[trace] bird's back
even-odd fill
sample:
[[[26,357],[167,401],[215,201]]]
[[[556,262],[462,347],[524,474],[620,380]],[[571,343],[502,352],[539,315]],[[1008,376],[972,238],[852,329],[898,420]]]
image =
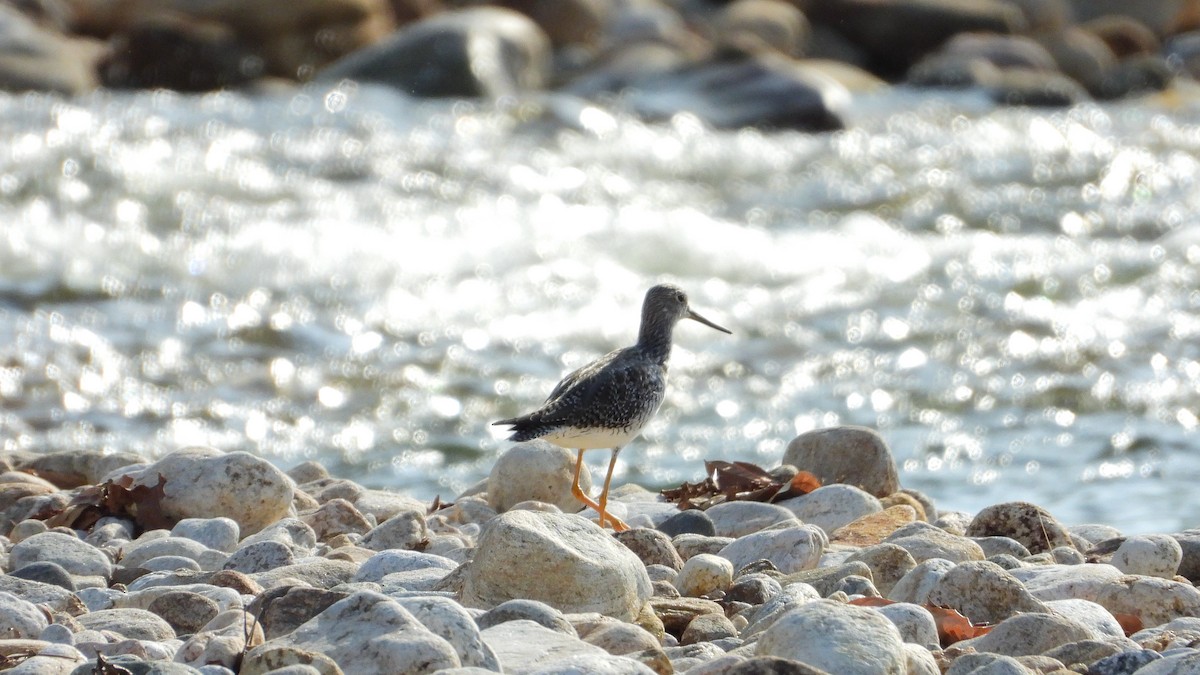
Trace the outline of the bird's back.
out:
[[[648,357],[635,346],[614,351],[569,374],[556,386],[542,407],[526,415],[495,423],[511,425],[514,431],[509,440],[522,441],[542,437],[573,437],[576,442],[569,444],[578,447],[590,437],[597,444],[592,447],[611,447],[636,435],[657,410],[664,398],[666,386],[666,367]]]

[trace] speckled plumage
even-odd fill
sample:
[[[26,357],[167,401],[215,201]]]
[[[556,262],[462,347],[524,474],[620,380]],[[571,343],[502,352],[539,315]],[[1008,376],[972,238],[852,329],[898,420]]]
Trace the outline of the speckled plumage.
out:
[[[567,375],[554,389],[541,407],[531,413],[493,423],[512,426],[510,441],[524,441],[541,438],[560,446],[580,450],[573,490],[583,503],[599,508],[601,525],[608,517],[617,529],[624,529],[624,523],[604,513],[604,504],[617,454],[626,443],[635,438],[657,411],[665,396],[667,367],[675,324],[681,319],[689,318],[724,332],[729,331],[700,316],[688,307],[686,294],[678,286],[663,284],[650,288],[644,300],[638,341],[635,345],[613,351]],[[583,449],[612,448],[612,457],[599,504],[593,503],[579,492],[578,479]]]

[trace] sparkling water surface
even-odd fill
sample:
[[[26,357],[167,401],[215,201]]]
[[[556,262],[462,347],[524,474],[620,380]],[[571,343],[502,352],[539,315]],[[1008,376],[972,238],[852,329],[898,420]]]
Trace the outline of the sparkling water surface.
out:
[[[797,432],[848,422],[877,428],[892,445],[904,484],[928,492],[942,508],[972,511],[1000,501],[1033,500],[1067,523],[1104,522],[1133,533],[1200,526],[1198,426],[1200,411],[1200,98],[1186,94],[1064,110],[998,109],[977,97],[897,91],[853,104],[848,131],[831,134],[713,131],[685,116],[654,126],[569,99],[420,103],[383,90],[343,88],[255,98],[237,95],[99,94],[74,101],[38,95],[0,95],[0,444],[11,451],[124,450],[155,456],[192,443],[253,451],[286,467],[311,458],[364,484],[446,499],[484,477],[507,442],[490,422],[535,408],[565,372],[634,339],[644,289],[663,279],[685,286],[697,311],[734,331],[731,337],[689,321],[677,328],[668,399],[653,424],[621,454],[617,479],[656,489],[701,478],[704,459],[746,460],[773,467]]]

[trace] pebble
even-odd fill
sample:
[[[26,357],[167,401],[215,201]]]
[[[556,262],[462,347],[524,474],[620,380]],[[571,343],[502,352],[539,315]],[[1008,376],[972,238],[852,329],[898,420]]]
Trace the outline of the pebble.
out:
[[[889,599],[899,602],[909,602],[919,604],[926,604],[930,594],[948,572],[954,568],[955,564],[948,560],[937,558],[932,558],[917,565],[898,581],[887,595]]]
[[[310,526],[298,518],[288,517],[273,523],[250,535],[243,538],[238,544],[238,548],[243,548],[247,546],[263,542],[274,542],[282,544],[289,548],[297,556],[307,555],[316,547],[317,538],[315,533]]]
[[[258,596],[250,606],[250,610],[258,617],[267,638],[272,639],[289,633],[339,601],[348,597],[348,592],[311,588],[300,586],[272,588]]]
[[[910,603],[899,602],[874,608],[893,623],[899,631],[904,642],[919,645],[929,650],[935,650],[940,648],[937,625],[931,612],[923,606]]]
[[[694,555],[702,553],[718,554],[724,548],[735,541],[734,538],[685,533],[676,536],[672,539],[672,543],[681,557],[685,561]]]
[[[745,501],[728,501],[716,505],[704,511],[712,521],[716,536],[735,538],[756,532],[780,523],[799,524],[791,511],[785,507],[783,501],[779,504]]]
[[[1168,535],[1139,535],[1126,538],[1112,555],[1110,564],[1127,574],[1143,575],[1170,579],[1174,577],[1182,560],[1182,547],[1176,539]]]
[[[43,583],[55,585],[70,591],[76,591],[75,583],[70,574],[58,563],[47,561],[26,564],[10,572],[9,575],[13,577]]]
[[[988,652],[1010,656],[1037,655],[1069,643],[1102,637],[1082,624],[1060,615],[1048,613],[1031,613],[1015,615],[997,624],[987,633],[979,637],[960,642],[958,646],[971,647],[980,652]]]
[[[207,548],[231,554],[237,547],[240,539],[240,530],[237,523],[233,519],[222,517],[213,518],[186,518],[179,521],[171,530],[171,535],[196,541]]]
[[[640,559],[597,526],[572,515],[510,510],[497,516],[480,537],[474,558],[467,567],[462,594],[464,604],[470,607],[488,608],[517,597],[544,601],[567,612],[595,612],[627,620],[633,620],[651,594],[651,582]]]
[[[685,629],[696,617],[707,614],[724,615],[724,608],[719,604],[708,599],[682,597],[672,598],[652,597],[649,604],[662,624],[664,631],[677,637],[681,636]]]
[[[123,550],[120,563],[122,567],[129,568],[141,567],[145,561],[162,556],[172,556],[186,558],[194,561],[202,567],[209,569],[219,568],[229,556],[224,552],[208,548],[204,544],[189,538],[173,536],[144,536],[132,542]]]
[[[0,636],[7,639],[16,638],[36,638],[49,626],[47,618],[35,604],[22,599],[10,593],[0,591]]]
[[[1109,611],[1097,603],[1083,599],[1052,600],[1044,603],[1049,611],[1072,620],[1089,628],[1097,638],[1125,638],[1125,633],[1120,624]]]
[[[492,626],[509,621],[522,620],[531,620],[551,630],[573,636],[577,635],[575,628],[570,622],[565,619],[562,612],[545,603],[533,600],[523,599],[513,599],[505,602],[478,616],[476,622],[480,629],[486,629]]]
[[[415,616],[395,600],[374,592],[361,591],[335,603],[288,634],[272,639],[250,650],[244,658],[252,663],[266,656],[272,648],[281,647],[321,653],[333,659],[344,672],[427,672],[441,668],[458,667],[462,664],[453,646],[420,623]]]
[[[254,542],[241,546],[226,559],[222,568],[249,574],[268,571],[280,567],[291,565],[295,563],[295,557],[292,548],[282,542],[266,540]]]
[[[177,650],[174,660],[198,668],[210,665],[218,665],[235,670],[245,651],[263,643],[264,635],[261,626],[254,617],[239,609],[231,609],[216,615],[208,621]]]
[[[989,653],[967,653],[954,660],[949,669],[945,671],[945,675],[1037,675],[1037,672],[1025,667],[1021,662],[1013,657]]]
[[[742,630],[741,637],[750,638],[766,630],[777,620],[791,611],[821,598],[820,594],[811,586],[804,583],[799,582],[785,585],[780,593],[761,605],[753,609],[747,617],[748,625]]]
[[[177,634],[192,634],[200,630],[220,612],[220,607],[217,602],[197,593],[179,590],[166,592],[158,595],[145,609],[151,613],[164,619]]]
[[[481,632],[483,639],[496,654],[504,672],[527,673],[577,672],[582,673],[654,673],[649,668],[629,657],[610,655],[601,648],[587,643],[577,637],[554,631],[530,620],[513,620],[494,625]]]
[[[774,564],[779,571],[787,573],[813,568],[818,564],[827,542],[827,537],[820,528],[810,525],[800,525],[781,529],[762,530],[737,539],[720,549],[719,555],[731,561],[735,569],[739,569],[757,560],[764,559]]]
[[[111,631],[126,638],[153,641],[167,640],[176,637],[175,630],[162,618],[146,610],[133,608],[116,608],[93,611],[79,616],[77,620],[85,628],[102,631]]]
[[[353,578],[357,582],[379,582],[386,576],[396,573],[432,569],[447,573],[456,569],[459,565],[448,558],[423,552],[406,550],[386,550],[374,554],[362,562]]]
[[[675,581],[675,586],[683,596],[698,597],[706,596],[716,591],[724,591],[732,584],[734,568],[733,563],[723,557],[711,554],[699,554],[692,557],[684,564]]]
[[[293,585],[299,583],[321,588],[329,588],[350,581],[358,568],[358,564],[349,561],[316,558],[305,560],[299,560],[292,564],[248,575],[251,579],[264,588],[269,588],[279,585]]]
[[[155,487],[161,479],[166,480],[163,489],[164,495],[159,504],[162,515],[171,519],[227,517],[236,522],[243,535],[252,534],[286,516],[291,506],[294,484],[288,476],[265,460],[245,452],[223,453],[212,448],[194,447],[171,452],[153,463],[122,474],[132,477],[135,485]]]
[[[878,498],[855,486],[838,483],[823,486],[807,494],[779,502],[779,506],[785,508],[802,522],[818,526],[828,534],[861,518],[881,512],[883,508]]]
[[[906,657],[901,636],[896,627],[883,615],[870,609],[821,600],[805,604],[787,613],[771,625],[759,638],[755,652],[758,656],[775,656],[796,660],[839,675],[874,675],[906,672]]]
[[[483,641],[479,628],[468,611],[452,599],[438,596],[397,597],[396,602],[409,611],[428,630],[444,639],[451,645],[458,657],[460,664],[465,667],[475,667],[498,671],[500,667],[499,660],[493,650]]]
[[[899,529],[919,519],[917,511],[909,505],[900,504],[885,508],[883,511],[866,515],[834,530],[830,534],[831,543],[862,547],[874,545],[881,543]]]
[[[895,544],[907,550],[917,563],[936,558],[948,560],[956,563],[971,560],[983,560],[985,556],[981,547],[971,539],[961,536],[957,536],[927,523],[914,522],[897,530],[885,539],[886,542]]]
[[[371,550],[380,551],[391,549],[417,549],[428,543],[429,535],[427,524],[422,512],[418,511],[406,511],[393,515],[368,532],[361,540],[360,545]]]
[[[540,439],[515,444],[500,455],[493,465],[487,481],[487,503],[498,512],[503,512],[522,502],[534,500],[554,505],[564,512],[573,513],[580,511],[583,505],[572,495],[571,488],[577,453]],[[580,473],[579,483],[582,490],[589,492],[593,485],[586,462]]]
[[[1036,505],[1025,502],[1010,502],[986,507],[976,514],[965,532],[970,537],[1001,536],[1010,537],[1023,545],[1033,554],[1049,551],[1058,546],[1074,546],[1071,537],[1065,528],[1044,509]]]
[[[782,584],[801,582],[813,586],[822,597],[828,597],[839,589],[845,579],[854,576],[861,578],[869,578],[871,573],[866,564],[861,562],[849,562],[836,566],[828,566],[789,574],[779,580]]]
[[[708,537],[715,536],[716,532],[715,524],[705,511],[694,509],[689,509],[675,514],[658,524],[657,529],[672,537],[683,534],[694,534]]]
[[[680,570],[684,566],[684,562],[671,540],[666,534],[658,530],[640,527],[636,527],[623,532],[615,533],[616,540],[632,551],[647,567],[654,565],[664,566],[673,570]]]
[[[959,564],[947,571],[930,591],[926,601],[936,606],[953,608],[969,618],[974,623],[998,623],[1015,614],[1025,612],[1048,612],[1046,605],[1037,599],[1011,574],[996,564],[985,561],[968,561]]]
[[[301,513],[298,517],[312,528],[319,541],[325,542],[337,536],[347,534],[356,534],[361,535],[369,532],[373,525],[351,502],[341,498],[335,498],[327,501],[315,509]]]
[[[1027,557],[1031,554],[1028,549],[1019,542],[1009,537],[1001,536],[972,537],[972,539],[980,546],[987,558],[999,555],[1007,555],[1019,559]]]
[[[916,567],[916,561],[908,551],[899,545],[890,542],[877,544],[859,549],[846,558],[846,562],[862,562],[867,565],[876,587],[882,595],[888,596],[899,580]]]
[[[824,486],[839,483],[855,486],[876,497],[885,497],[899,490],[898,474],[890,449],[880,435],[872,429],[852,426],[842,426],[808,431],[794,438],[787,447],[781,463],[814,473]]]
[[[19,569],[26,565],[39,562],[52,562],[58,564],[71,575],[76,586],[106,586],[108,578],[112,577],[113,565],[105,554],[76,537],[54,531],[50,531],[34,535],[13,545],[9,553],[8,568]]]
[[[680,638],[680,644],[684,645],[713,642],[725,638],[737,637],[738,633],[737,629],[731,621],[722,614],[704,614],[696,617],[688,623]]]

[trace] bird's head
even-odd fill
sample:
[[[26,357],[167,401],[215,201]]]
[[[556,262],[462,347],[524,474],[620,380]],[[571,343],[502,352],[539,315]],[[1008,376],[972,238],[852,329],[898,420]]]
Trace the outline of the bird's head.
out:
[[[727,334],[732,334],[729,330],[716,324],[697,313],[689,307],[687,295],[680,287],[672,284],[659,284],[649,289],[645,297],[643,308],[643,322],[655,323],[666,322],[672,325],[682,319],[691,319]]]

